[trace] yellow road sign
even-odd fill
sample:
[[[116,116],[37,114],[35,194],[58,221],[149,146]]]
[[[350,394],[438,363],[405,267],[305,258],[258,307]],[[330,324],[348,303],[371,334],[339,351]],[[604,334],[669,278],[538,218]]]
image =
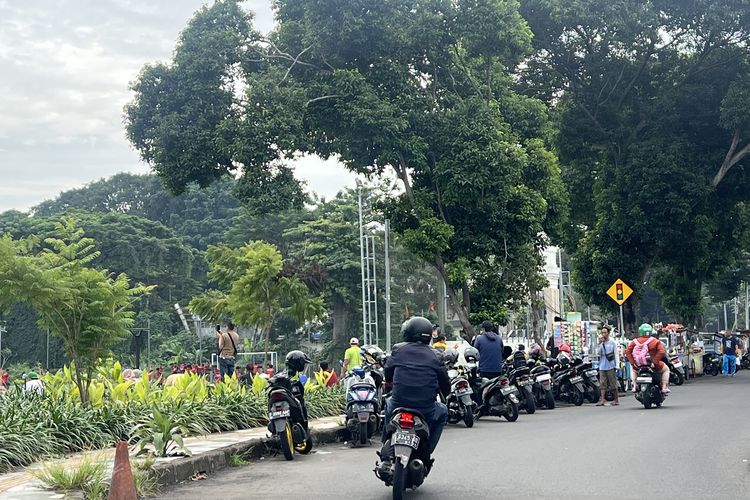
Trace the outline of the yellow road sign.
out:
[[[625,282],[618,278],[613,284],[607,291],[607,295],[620,305],[621,305],[633,294],[633,289],[628,286]]]

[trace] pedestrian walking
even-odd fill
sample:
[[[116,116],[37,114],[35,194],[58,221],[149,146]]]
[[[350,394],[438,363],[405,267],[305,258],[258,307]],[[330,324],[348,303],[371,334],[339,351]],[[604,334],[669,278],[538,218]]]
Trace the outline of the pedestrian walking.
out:
[[[613,406],[619,405],[619,394],[617,385],[616,370],[619,365],[619,351],[618,346],[614,341],[610,339],[610,331],[608,326],[605,325],[601,327],[600,334],[601,335],[600,344],[598,348],[599,362],[600,394],[600,398],[596,405],[603,407],[605,400],[608,389],[614,392]]]
[[[722,338],[723,360],[723,372],[725,377],[734,377],[736,370],[736,352],[738,348],[739,342],[736,336],[733,335],[731,331],[727,330],[723,339]]]
[[[502,375],[503,363],[503,351],[504,347],[502,339],[498,333],[494,332],[494,326],[491,321],[485,320],[481,326],[481,333],[474,339],[474,346],[479,352],[479,369],[481,377],[492,379]]]
[[[222,332],[219,324],[216,327],[218,342],[219,358],[220,380],[223,381],[225,376],[232,377],[235,370],[237,350],[237,345],[239,342],[239,335],[234,331],[235,326],[232,322],[228,323],[226,332]]]

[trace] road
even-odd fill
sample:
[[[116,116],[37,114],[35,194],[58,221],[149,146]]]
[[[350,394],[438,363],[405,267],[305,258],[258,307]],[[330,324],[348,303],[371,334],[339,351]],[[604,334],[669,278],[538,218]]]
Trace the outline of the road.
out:
[[[483,418],[471,429],[450,425],[444,433],[435,455],[435,466],[422,487],[406,496],[416,500],[481,498],[562,499],[652,499],[657,497],[675,499],[750,499],[750,441],[746,429],[750,421],[750,372],[742,371],[734,378],[704,377],[674,389],[663,407],[646,411],[632,396],[623,398],[619,407],[568,406],[549,411],[539,410],[533,415],[521,414],[517,422],[511,423],[495,418]],[[375,448],[352,449],[342,443],[319,448],[310,456],[296,456],[294,462],[285,462],[282,457],[269,457],[246,466],[227,470],[207,480],[185,484],[163,492],[161,498],[204,499],[288,498],[365,500],[390,498],[391,490],[374,476]]]

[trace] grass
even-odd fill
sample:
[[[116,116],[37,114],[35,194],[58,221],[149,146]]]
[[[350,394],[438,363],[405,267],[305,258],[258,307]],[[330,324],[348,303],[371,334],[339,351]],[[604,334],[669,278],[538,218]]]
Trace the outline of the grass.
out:
[[[132,471],[137,493],[139,498],[154,496],[159,490],[157,481],[153,474],[149,471],[135,469]]]
[[[238,454],[234,454],[229,457],[229,463],[230,467],[237,467],[244,466],[250,464],[250,462],[245,459],[242,455]]]
[[[76,467],[71,468],[63,463],[53,464],[31,473],[35,478],[43,482],[48,489],[67,492],[74,490],[82,490],[86,493],[90,488],[97,489],[101,483],[104,483],[105,477],[106,465],[104,462],[85,459]]]

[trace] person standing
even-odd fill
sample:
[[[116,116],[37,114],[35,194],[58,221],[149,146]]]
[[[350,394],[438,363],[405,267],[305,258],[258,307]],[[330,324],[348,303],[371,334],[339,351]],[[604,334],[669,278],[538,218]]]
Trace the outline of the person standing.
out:
[[[723,361],[723,372],[725,377],[729,376],[734,377],[736,370],[736,353],[739,343],[737,337],[734,336],[731,331],[727,330],[723,339],[722,338]]]
[[[219,324],[216,328],[219,347],[219,360],[220,378],[222,382],[225,376],[232,377],[235,370],[237,350],[237,345],[239,342],[239,335],[234,331],[235,325],[230,322],[227,326],[227,332],[222,332]]]
[[[481,333],[474,339],[474,346],[479,352],[479,370],[481,376],[490,379],[498,377],[502,374],[503,363],[502,359],[503,351],[503,342],[498,333],[494,332],[494,326],[491,321],[485,320],[481,326]]]
[[[596,405],[603,406],[605,401],[606,394],[608,390],[614,391],[614,399],[612,406],[619,406],[619,395],[616,376],[616,370],[619,365],[619,351],[618,346],[614,341],[610,339],[610,331],[608,326],[604,325],[600,329],[601,339],[598,349],[599,361],[600,398]]]
[[[344,352],[344,360],[341,372],[341,376],[343,377],[350,372],[356,366],[362,366],[362,362],[361,347],[360,349],[358,338],[352,337],[350,340],[350,347]]]
[[[44,391],[44,386],[41,380],[39,380],[38,374],[32,371],[28,373],[27,380],[24,385],[24,392],[33,392],[41,395]]]

